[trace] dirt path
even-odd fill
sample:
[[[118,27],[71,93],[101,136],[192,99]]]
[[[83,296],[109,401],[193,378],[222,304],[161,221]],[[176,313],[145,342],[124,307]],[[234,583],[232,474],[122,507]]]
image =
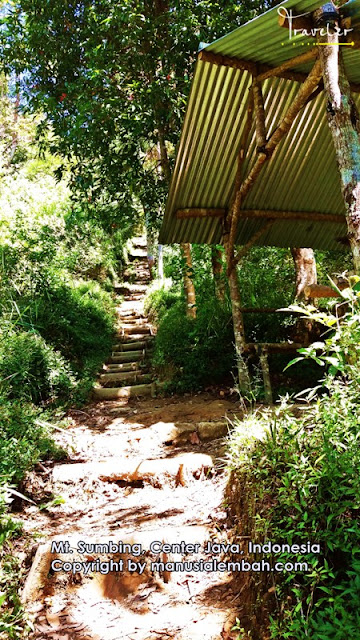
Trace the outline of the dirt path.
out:
[[[176,398],[153,398],[154,384],[146,378],[135,379],[148,374],[143,352],[141,359],[135,361],[136,378],[100,378],[98,389],[111,391],[110,399],[71,413],[73,426],[57,437],[71,450],[71,460],[54,466],[48,480],[54,494],[62,497],[63,503],[43,511],[31,506],[26,508],[24,529],[33,534],[38,531],[40,539],[24,588],[22,598],[34,624],[33,639],[90,640],[153,640],[174,638],[178,640],[236,638],[238,634],[230,631],[238,609],[238,596],[232,590],[231,577],[227,572],[199,571],[188,563],[223,559],[221,555],[205,551],[208,541],[226,542],[226,524],[222,501],[226,478],[224,472],[224,435],[227,429],[225,417],[232,418],[237,408],[233,402],[206,394]],[[125,315],[132,314],[132,321],[127,326],[141,326],[151,332],[141,310],[145,287],[138,294],[135,290],[146,283],[144,260],[139,250],[137,272],[141,276],[118,311],[123,325]],[[144,342],[144,333],[131,330],[130,334],[123,331],[119,346],[137,341]],[[131,550],[95,546],[108,543],[133,545]],[[50,549],[54,542],[68,541],[69,547]],[[183,563],[181,571],[172,571],[171,562]],[[169,549],[164,544],[174,545],[183,542],[188,546]],[[136,385],[146,397],[133,397]],[[108,573],[110,560],[118,564]],[[90,546],[81,548],[80,540]],[[140,575],[140,562],[144,569]]]

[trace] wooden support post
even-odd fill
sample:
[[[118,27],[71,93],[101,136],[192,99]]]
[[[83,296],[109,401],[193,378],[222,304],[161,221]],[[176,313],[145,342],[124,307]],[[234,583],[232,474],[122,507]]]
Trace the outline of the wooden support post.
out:
[[[325,90],[328,102],[327,107],[327,117],[334,145],[340,173],[342,194],[344,200],[348,230],[348,236],[351,248],[356,272],[360,275],[360,135],[360,122],[358,110],[352,97],[350,86],[345,70],[342,49],[338,44],[339,37],[336,31],[337,23],[336,18],[332,24],[331,34],[324,36],[318,35],[319,51]],[[313,17],[317,25],[321,24],[323,17],[326,21],[326,9],[330,3],[314,12]]]
[[[295,297],[300,300],[307,300],[306,292],[306,288],[312,285],[317,285],[317,271],[316,262],[313,249],[309,248],[292,248],[291,253],[293,258],[295,269]]]
[[[241,300],[239,288],[236,268],[233,268],[228,276],[229,287],[231,304],[234,333],[236,355],[237,361],[239,391],[245,398],[249,397],[251,390],[250,376],[244,359],[245,347],[246,344],[242,312],[241,311]],[[225,252],[227,255],[227,245],[229,241],[229,234],[225,233],[223,239],[225,248]]]
[[[213,276],[214,280],[215,294],[217,298],[220,302],[224,302],[225,298],[225,288],[223,260],[223,254],[221,250],[215,246],[211,246],[211,256]]]
[[[266,133],[265,116],[265,112],[263,96],[261,87],[261,83],[256,79],[254,79],[252,87],[255,110],[256,135],[258,152],[263,151],[266,143],[267,138]]]
[[[314,59],[318,56],[318,52],[316,46],[310,50],[291,59],[286,61],[279,66],[259,74],[256,79],[259,83],[270,77],[279,76],[286,70],[302,64],[304,64]]]
[[[239,262],[249,251],[256,243],[261,236],[274,224],[275,220],[270,219],[257,231],[243,247],[239,250],[234,258],[234,265],[237,265]]]
[[[191,246],[189,243],[182,243],[181,246],[182,251],[185,262],[184,283],[184,287],[186,300],[186,313],[188,317],[192,318],[196,318],[196,298],[195,289],[193,281],[192,265]]]
[[[228,244],[228,269],[230,269],[233,261],[234,246],[236,239],[238,220],[241,214],[241,207],[243,202],[260,174],[263,167],[264,163],[270,159],[281,140],[289,131],[295,119],[305,104],[307,99],[317,87],[322,77],[320,61],[316,61],[314,66],[307,79],[300,88],[296,97],[265,146],[264,152],[259,153],[254,165],[238,191],[236,195],[231,216],[231,223],[230,236]]]
[[[269,367],[268,356],[268,351],[266,347],[259,347],[259,355],[260,363],[262,371],[264,385],[265,399],[266,404],[273,404],[273,398],[271,382]]]
[[[235,180],[235,185],[233,197],[232,202],[228,210],[231,211],[236,195],[241,185],[243,164],[245,157],[248,144],[248,140],[253,124],[254,102],[254,94],[251,90],[248,98],[246,119],[244,129],[241,137],[240,144],[237,161],[237,168]]]

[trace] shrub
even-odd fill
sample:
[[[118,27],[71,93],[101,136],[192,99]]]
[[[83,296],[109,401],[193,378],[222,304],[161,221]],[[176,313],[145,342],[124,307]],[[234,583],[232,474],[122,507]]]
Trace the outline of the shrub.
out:
[[[72,281],[60,284],[47,291],[47,295],[38,299],[36,306],[36,317],[32,317],[42,336],[65,356],[78,370],[83,367],[89,357],[97,356],[100,361],[110,350],[114,329],[115,316],[114,305],[111,295],[102,289],[97,283],[90,281]]]
[[[146,297],[144,304],[144,313],[149,316],[150,321],[157,325],[160,323],[166,312],[180,300],[180,295],[173,291],[169,290],[162,285],[160,288],[151,290]]]
[[[65,399],[75,384],[75,379],[68,364],[61,355],[45,342],[41,336],[34,333],[19,332],[8,333],[2,333],[0,341],[0,389],[11,399],[21,399],[38,404],[61,397]]]
[[[214,299],[199,306],[196,321],[185,316],[185,306],[183,302],[178,302],[162,315],[157,334],[153,364],[165,377],[170,375],[173,388],[179,391],[198,389],[205,385],[224,381],[225,377],[229,375],[234,363],[233,333],[229,311]]]
[[[261,600],[275,578],[276,584],[277,605],[270,619],[270,638],[300,640],[310,637],[315,640],[341,640],[346,637],[357,637],[360,619],[357,606],[360,596],[360,525],[358,519],[360,504],[360,459],[359,438],[360,370],[359,361],[360,315],[358,283],[353,290],[342,291],[342,295],[349,307],[348,313],[340,320],[337,315],[306,311],[331,330],[324,341],[301,351],[303,357],[314,359],[328,369],[317,397],[316,390],[310,392],[309,397],[317,399],[296,417],[290,405],[286,405],[274,416],[252,417],[261,433],[267,432],[267,436],[253,441],[251,445],[238,435],[239,431],[235,429],[230,446],[230,465],[233,470],[231,482],[236,484],[238,497],[248,494],[244,502],[248,507],[242,518],[251,522],[251,538],[260,541],[265,539],[292,544],[309,540],[321,544],[321,555],[306,554],[296,559],[308,561],[310,569],[307,573],[272,574],[266,579],[252,584]],[[277,560],[295,560],[284,553]]]

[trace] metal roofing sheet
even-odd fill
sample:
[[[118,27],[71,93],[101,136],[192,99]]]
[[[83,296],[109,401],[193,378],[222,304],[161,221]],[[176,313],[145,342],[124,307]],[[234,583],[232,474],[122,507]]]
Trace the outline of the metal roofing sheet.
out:
[[[170,188],[160,239],[162,243],[182,242],[203,243],[216,243],[221,241],[222,227],[220,218],[199,218],[177,219],[175,215],[178,209],[193,208],[227,208],[232,198],[240,140],[244,129],[251,76],[248,72],[198,59]],[[327,122],[324,95],[320,95],[308,103],[295,120],[289,133],[281,142],[270,162],[266,163],[258,180],[243,204],[243,209],[291,211],[329,213],[343,215],[344,210],[334,149]],[[286,60],[304,52],[308,41],[313,46],[313,40],[300,37],[290,40],[287,30],[278,26],[278,6],[205,47],[206,51],[276,67]],[[345,217],[344,222],[339,224],[310,221],[279,220],[259,239],[258,244],[281,246],[310,246],[323,249],[334,249],[343,247],[338,239],[346,234]],[[270,136],[301,85],[297,82],[277,77],[270,77],[262,83],[265,106],[267,131]],[[344,46],[345,65],[351,82],[360,82],[360,51]],[[237,244],[245,244],[262,224],[261,219],[247,218],[239,222]],[[278,5],[302,13],[312,11],[323,4],[317,0],[289,0]],[[256,138],[253,126],[244,164],[244,176],[254,162],[256,154]],[[352,0],[342,8],[354,16],[360,9],[360,0]],[[295,69],[309,72],[313,61]],[[360,108],[360,97],[357,93],[356,102]]]

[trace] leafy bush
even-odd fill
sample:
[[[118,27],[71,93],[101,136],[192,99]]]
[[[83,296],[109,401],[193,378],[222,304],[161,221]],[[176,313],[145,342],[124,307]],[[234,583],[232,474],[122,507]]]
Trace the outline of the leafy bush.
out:
[[[3,333],[0,339],[0,389],[10,399],[21,399],[33,402],[37,404],[60,397],[65,398],[75,384],[75,379],[68,364],[61,355],[48,345],[42,337],[34,333],[21,332],[17,333]]]
[[[160,323],[166,312],[180,300],[180,295],[173,291],[161,286],[160,288],[154,289],[149,292],[144,302],[144,313],[149,316],[150,321],[157,325]]]
[[[18,484],[23,478],[26,472],[40,459],[45,460],[55,455],[55,457],[63,456],[64,452],[56,447],[51,437],[51,433],[42,418],[44,414],[28,402],[15,403],[1,394],[0,453],[0,478],[10,484]]]
[[[179,391],[198,389],[207,384],[223,382],[230,372],[234,364],[233,334],[229,310],[214,299],[199,306],[196,320],[185,317],[185,304],[180,301],[175,304],[166,312],[161,315],[160,325],[157,333],[153,364],[166,378],[171,378],[173,388]]]
[[[355,288],[343,291],[342,295],[350,310],[340,320],[337,315],[306,311],[330,330],[324,341],[302,351],[302,357],[314,359],[328,369],[317,397],[316,390],[310,392],[309,399],[316,397],[316,401],[312,403],[296,417],[290,406],[284,405],[275,416],[252,417],[261,433],[267,432],[267,436],[248,445],[235,429],[230,446],[230,463],[239,491],[243,493],[246,478],[250,478],[247,516],[251,521],[251,535],[253,539],[279,541],[293,544],[309,540],[321,544],[321,555],[308,554],[296,559],[308,561],[310,572],[299,574],[276,574],[277,609],[270,617],[271,638],[301,640],[310,637],[315,640],[341,640],[348,637],[357,637],[360,619],[357,605],[360,597],[360,527],[358,516],[360,505],[360,451],[359,447],[360,361],[360,295],[357,291],[359,285],[355,283]],[[258,597],[262,598],[275,577],[272,573],[267,581],[258,583]],[[276,557],[279,561],[295,560],[287,554]]]

